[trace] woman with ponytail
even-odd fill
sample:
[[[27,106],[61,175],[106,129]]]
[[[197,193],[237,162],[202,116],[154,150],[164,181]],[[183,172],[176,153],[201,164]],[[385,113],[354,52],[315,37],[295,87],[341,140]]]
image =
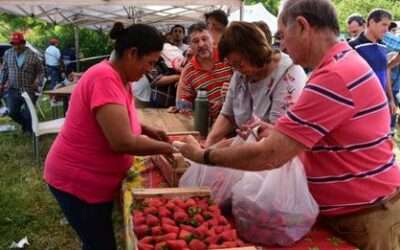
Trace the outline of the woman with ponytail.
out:
[[[72,94],[64,126],[51,147],[45,163],[44,178],[68,221],[80,238],[83,250],[112,250],[116,249],[112,223],[112,215],[113,201],[119,191],[121,182],[132,163],[133,155],[169,154],[173,153],[173,149],[167,138],[165,133],[140,124],[137,116],[129,83],[138,80],[153,67],[158,60],[163,46],[163,38],[155,28],[144,24],[135,24],[126,28],[120,23],[116,23],[110,33],[110,37],[115,40],[115,56],[109,60],[102,61],[88,69],[80,79]]]

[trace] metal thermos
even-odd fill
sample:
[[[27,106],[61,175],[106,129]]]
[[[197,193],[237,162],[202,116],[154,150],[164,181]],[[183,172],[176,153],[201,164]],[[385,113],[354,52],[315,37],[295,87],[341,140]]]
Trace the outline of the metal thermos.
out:
[[[195,130],[199,131],[202,137],[206,137],[208,133],[209,124],[208,103],[208,97],[207,90],[201,89],[197,91],[197,96],[195,100],[194,118],[194,122]]]

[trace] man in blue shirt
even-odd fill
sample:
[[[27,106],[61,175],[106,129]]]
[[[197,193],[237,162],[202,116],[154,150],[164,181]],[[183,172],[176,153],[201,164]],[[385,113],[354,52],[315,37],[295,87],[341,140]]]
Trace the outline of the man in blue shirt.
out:
[[[396,107],[392,92],[392,87],[388,78],[388,71],[387,48],[381,41],[386,32],[387,32],[392,19],[391,13],[382,9],[374,9],[369,14],[367,20],[367,29],[359,35],[356,39],[349,42],[350,45],[366,60],[380,80],[381,85],[386,93],[388,100],[390,110],[392,114],[396,112]]]

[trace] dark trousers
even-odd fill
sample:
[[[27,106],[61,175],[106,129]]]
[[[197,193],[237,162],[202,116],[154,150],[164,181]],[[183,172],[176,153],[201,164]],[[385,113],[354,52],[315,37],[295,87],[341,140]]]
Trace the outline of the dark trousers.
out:
[[[5,96],[6,101],[9,112],[9,116],[16,122],[20,124],[22,127],[23,132],[32,132],[32,128],[30,112],[28,106],[26,105],[24,100],[22,96],[21,97],[22,92],[21,90],[13,88],[9,88]],[[37,97],[34,93],[30,93],[31,100],[35,105]]]
[[[48,75],[50,78],[50,88],[53,89],[54,89],[57,84],[60,83],[60,70],[59,66],[51,66],[47,65],[47,71]]]
[[[113,202],[97,204],[90,204],[83,201],[72,195],[59,190],[53,187],[49,186],[50,190],[56,199],[69,223],[77,233],[82,243],[82,250],[116,250],[116,245],[114,235],[112,220],[112,216]]]

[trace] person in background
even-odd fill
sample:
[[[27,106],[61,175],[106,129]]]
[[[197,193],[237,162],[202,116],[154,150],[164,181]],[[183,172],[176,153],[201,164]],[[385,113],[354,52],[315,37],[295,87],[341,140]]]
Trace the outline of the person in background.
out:
[[[382,9],[374,9],[369,14],[367,20],[367,27],[365,31],[361,33],[357,38],[349,42],[350,46],[356,50],[368,63],[378,77],[381,85],[386,94],[389,105],[389,110],[393,115],[396,111],[396,107],[393,96],[391,83],[388,79],[389,74],[388,69],[393,63],[387,61],[387,49],[381,40],[388,30],[392,17],[391,13]]]
[[[209,32],[205,23],[200,22],[194,24],[189,27],[189,34],[191,42],[191,48],[193,53],[193,57],[183,70],[177,88],[177,110],[191,110],[193,106],[198,90],[203,89],[207,90],[209,106],[209,115],[214,122],[222,107],[224,100],[224,96],[222,90],[224,84],[230,81],[232,74],[232,68],[224,63],[219,61],[217,54],[213,51],[211,34]]]
[[[390,51],[388,55],[388,59],[390,62],[393,58],[397,57],[398,62],[397,63],[393,63],[389,69],[390,71],[390,79],[388,80],[391,80],[392,91],[395,103],[396,103],[396,107],[399,107],[400,99],[400,69],[399,60],[400,58],[399,51]],[[392,116],[391,124],[391,128],[393,132],[396,127],[396,124],[399,125],[399,122],[397,112],[395,112]],[[389,26],[389,32],[391,32],[395,37],[396,35],[397,25],[395,22],[391,22]],[[398,36],[399,40],[400,42],[400,36],[399,38]]]
[[[72,46],[66,46],[64,50],[62,52],[62,59],[64,67],[64,70],[66,78],[70,77],[70,74],[75,71],[76,71],[76,52],[74,47]]]
[[[173,45],[177,46],[182,52],[186,51],[189,46],[183,42],[185,35],[185,30],[184,26],[178,24],[173,26],[170,32],[172,36],[172,39]]]
[[[223,33],[225,29],[228,24],[228,19],[227,15],[223,10],[219,9],[209,12],[204,14],[205,21],[207,25],[207,27],[210,33],[213,40],[213,47],[216,48]]]
[[[278,50],[274,50],[271,46],[272,38],[267,25],[262,25],[263,29],[259,28],[260,23],[234,22],[227,27],[218,45],[220,56],[228,61],[228,64],[234,68],[234,73],[231,79],[227,96],[221,111],[206,141],[206,147],[210,146],[217,143],[229,135],[233,133],[235,129],[240,129],[244,126],[249,125],[259,119],[269,123],[273,124],[296,102],[303,88],[307,78],[303,69],[299,65],[294,65],[289,56]],[[248,46],[241,46],[244,42]]]
[[[10,43],[13,47],[6,51],[3,58],[3,66],[0,73],[0,91],[2,94],[7,87],[6,103],[7,104],[9,115],[13,120],[21,125],[23,134],[24,133],[32,134],[32,129],[31,118],[30,113],[21,94],[25,91],[28,93],[33,103],[36,103],[37,97],[35,93],[42,85],[44,77],[44,69],[42,63],[37,55],[30,49],[26,46],[26,42],[22,33],[20,32],[14,32],[11,36]]]
[[[143,24],[134,24],[124,29],[123,23],[115,23],[110,33],[110,38],[115,39],[114,54],[113,59],[103,61],[93,66],[86,71],[79,80],[72,94],[64,125],[51,147],[46,159],[44,171],[44,178],[51,192],[57,201],[69,223],[78,235],[82,243],[82,250],[113,250],[117,249],[114,236],[112,220],[113,201],[119,194],[121,183],[132,164],[132,155],[173,154],[173,148],[164,132],[140,124],[136,111],[130,86],[131,82],[139,80],[143,75],[151,70],[159,58],[163,43],[163,39],[160,33],[153,27]]]
[[[310,191],[320,208],[319,220],[341,237],[362,250],[400,250],[400,233],[398,226],[400,222],[400,170],[397,165],[390,136],[390,114],[387,107],[387,100],[378,79],[364,59],[345,42],[338,42],[339,24],[333,3],[329,0],[285,0],[278,17],[278,29],[281,39],[281,46],[285,48],[295,64],[314,69],[305,87],[298,100],[285,115],[280,118],[273,127],[260,123],[259,136],[263,137],[258,142],[215,149],[202,149],[194,138],[188,137],[186,143],[175,143],[186,158],[202,163],[250,171],[257,171],[278,168],[296,156],[300,156],[303,162]]]
[[[61,57],[61,53],[57,46],[59,45],[59,40],[55,38],[51,38],[49,42],[49,45],[45,51],[45,64],[46,62],[48,76],[50,77],[50,89],[54,89],[57,84],[61,82],[60,75],[61,77],[60,67]]]
[[[364,32],[365,28],[365,20],[361,15],[357,13],[353,13],[348,17],[346,22],[347,24],[347,28],[349,36],[348,40],[350,41],[356,39],[359,35],[360,33]]]

